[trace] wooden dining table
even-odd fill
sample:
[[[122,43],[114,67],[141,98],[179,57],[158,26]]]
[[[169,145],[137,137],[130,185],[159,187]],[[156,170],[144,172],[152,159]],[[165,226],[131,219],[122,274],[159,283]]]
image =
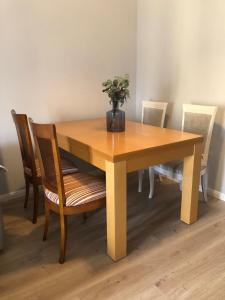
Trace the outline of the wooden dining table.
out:
[[[106,122],[105,118],[64,122],[57,123],[56,128],[59,146],[72,154],[106,172],[106,209],[107,231],[107,254],[115,261],[119,260],[127,255],[127,173],[142,169],[151,166],[179,159],[184,161],[183,168],[182,196],[181,203],[181,212],[180,219],[187,224],[191,224],[197,220],[198,214],[198,195],[203,137],[198,135],[192,134],[170,129],[161,128],[130,121],[126,121],[126,128],[124,132],[114,133],[106,131]]]

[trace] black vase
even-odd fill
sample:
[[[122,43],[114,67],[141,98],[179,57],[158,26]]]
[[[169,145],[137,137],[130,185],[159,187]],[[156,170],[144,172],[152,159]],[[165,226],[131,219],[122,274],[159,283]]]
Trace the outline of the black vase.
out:
[[[125,131],[125,112],[119,109],[119,103],[116,101],[114,101],[112,110],[111,110],[106,113],[107,127],[107,131],[112,132],[120,132]]]

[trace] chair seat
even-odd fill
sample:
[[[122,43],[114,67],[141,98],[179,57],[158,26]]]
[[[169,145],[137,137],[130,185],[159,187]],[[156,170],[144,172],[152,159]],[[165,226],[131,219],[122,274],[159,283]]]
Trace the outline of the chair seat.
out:
[[[66,200],[66,206],[77,206],[86,204],[93,201],[102,199],[106,197],[106,193],[105,184],[104,180],[95,177],[87,174],[81,173],[76,173],[72,175],[68,175],[63,177],[64,185]],[[54,203],[59,205],[59,198],[57,194],[45,188],[45,194],[48,199]]]
[[[62,169],[62,173],[63,175],[67,175],[75,173],[79,171],[77,167],[70,161],[64,158],[62,158],[61,161]],[[35,162],[35,164],[38,178],[39,177],[41,177],[41,173],[39,161],[36,157]],[[32,176],[32,172],[30,168],[25,167],[25,172],[28,176]]]
[[[169,178],[177,181],[182,181],[183,167],[183,161],[181,160],[175,160],[177,161],[172,161],[167,163],[158,165],[153,167],[153,170],[156,172]],[[206,168],[206,166],[202,165],[201,168],[201,175],[205,172]]]

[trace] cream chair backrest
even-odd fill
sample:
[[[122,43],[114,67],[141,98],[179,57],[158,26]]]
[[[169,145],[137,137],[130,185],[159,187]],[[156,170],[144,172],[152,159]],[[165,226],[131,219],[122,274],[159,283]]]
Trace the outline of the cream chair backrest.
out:
[[[163,102],[143,101],[142,104],[142,123],[150,125],[159,127],[163,127],[165,119],[166,111],[168,103]]]
[[[217,106],[207,106],[188,104],[183,104],[183,108],[182,129],[184,131],[203,135],[204,139],[203,146],[204,146],[203,150],[202,165],[207,167],[209,149],[212,133],[214,123],[217,110]]]

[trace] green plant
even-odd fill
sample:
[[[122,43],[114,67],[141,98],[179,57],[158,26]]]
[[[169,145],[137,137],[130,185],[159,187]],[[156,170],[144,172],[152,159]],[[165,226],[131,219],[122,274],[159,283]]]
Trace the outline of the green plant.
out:
[[[108,80],[102,83],[102,84],[104,88],[102,91],[102,92],[107,93],[110,99],[110,104],[116,105],[120,103],[120,106],[122,106],[129,96],[130,96],[128,86],[129,88],[129,77],[127,74],[123,76],[125,77],[115,76],[113,80],[108,79]]]

